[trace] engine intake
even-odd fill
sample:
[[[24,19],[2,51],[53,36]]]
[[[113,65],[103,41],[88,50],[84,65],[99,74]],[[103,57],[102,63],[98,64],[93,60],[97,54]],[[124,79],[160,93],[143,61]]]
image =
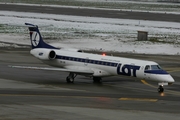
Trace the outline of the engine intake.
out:
[[[51,50],[49,53],[49,59],[52,60],[56,58],[56,54],[55,51]]]

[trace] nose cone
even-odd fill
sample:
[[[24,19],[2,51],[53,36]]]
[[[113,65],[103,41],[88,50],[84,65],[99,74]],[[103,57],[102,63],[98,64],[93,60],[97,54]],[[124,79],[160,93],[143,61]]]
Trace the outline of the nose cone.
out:
[[[166,79],[166,80],[168,83],[172,83],[175,82],[175,81],[171,75],[168,75]]]
[[[171,84],[171,83],[175,82],[175,81],[171,75],[169,74],[165,74],[167,75],[157,75],[157,77],[156,77],[159,82],[166,82]]]
[[[175,83],[175,81],[171,75],[165,71],[163,70],[148,70],[150,71],[145,71],[146,75],[147,73],[148,79],[160,82],[161,83],[167,83],[172,84],[174,81]]]

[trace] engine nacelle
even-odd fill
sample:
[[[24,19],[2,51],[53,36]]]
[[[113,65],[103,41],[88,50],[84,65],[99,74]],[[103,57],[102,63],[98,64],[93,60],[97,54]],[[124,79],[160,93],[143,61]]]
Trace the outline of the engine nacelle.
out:
[[[32,55],[41,60],[52,60],[56,58],[56,52],[55,51],[50,49],[39,48],[37,49],[32,49],[30,52]]]

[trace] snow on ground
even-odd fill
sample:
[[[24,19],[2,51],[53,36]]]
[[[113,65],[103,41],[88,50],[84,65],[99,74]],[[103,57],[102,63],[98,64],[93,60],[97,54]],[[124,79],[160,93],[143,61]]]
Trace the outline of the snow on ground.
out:
[[[35,13],[4,11],[0,11],[0,23],[4,25],[4,24],[8,24],[14,26],[18,25],[22,25],[26,22],[32,23],[38,25],[41,29],[42,34],[48,42],[54,45],[64,47],[71,47],[79,49],[92,50],[112,51],[121,52],[143,53],[148,54],[180,54],[180,24],[173,22],[166,22],[156,21],[140,20],[118,19],[107,18],[89,17],[76,16],[62,15],[49,14]],[[16,29],[7,27],[7,30],[1,30],[0,36],[1,35],[0,41],[2,42],[0,46],[8,46],[7,43],[11,43],[11,45],[15,43],[20,44],[29,45],[30,43],[27,29],[22,27],[19,34],[19,27],[16,34],[12,29]],[[137,41],[137,31],[148,31],[149,36],[158,38],[164,42],[159,42],[155,43],[147,41]]]

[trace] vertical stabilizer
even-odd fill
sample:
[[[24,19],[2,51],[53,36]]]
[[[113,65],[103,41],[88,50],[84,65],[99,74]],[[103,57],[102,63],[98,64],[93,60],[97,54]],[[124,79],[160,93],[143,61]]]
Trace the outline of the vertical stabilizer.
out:
[[[37,48],[43,48],[54,49],[58,49],[44,42],[42,37],[40,33],[37,25],[34,25],[29,23],[25,23],[26,26],[28,26],[30,34],[30,38],[32,47],[32,49]]]

